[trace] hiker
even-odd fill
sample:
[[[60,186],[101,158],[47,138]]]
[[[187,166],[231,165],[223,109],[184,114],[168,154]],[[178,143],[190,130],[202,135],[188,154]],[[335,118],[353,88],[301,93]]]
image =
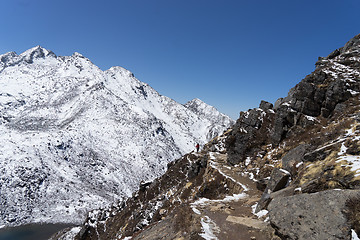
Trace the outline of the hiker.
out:
[[[199,147],[201,146],[197,143],[195,147],[196,147],[197,152],[199,152]]]

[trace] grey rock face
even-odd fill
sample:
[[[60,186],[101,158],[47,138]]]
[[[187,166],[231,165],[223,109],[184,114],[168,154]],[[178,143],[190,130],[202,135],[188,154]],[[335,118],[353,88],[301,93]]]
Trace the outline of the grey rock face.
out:
[[[228,161],[232,164],[237,164],[242,161],[243,161],[246,154],[251,148],[254,142],[262,142],[268,133],[267,123],[270,121],[267,119],[273,117],[273,112],[269,110],[265,111],[260,108],[256,109],[253,109],[246,112],[241,112],[240,117],[237,121],[233,128],[232,135],[227,140],[227,149],[229,154]]]
[[[276,168],[275,167],[273,171],[272,172],[266,188],[262,195],[262,196],[258,203],[256,210],[257,213],[261,210],[266,208],[271,200],[270,194],[284,188],[288,183],[288,182],[290,175],[289,173],[283,170]]]
[[[350,224],[343,213],[346,208],[344,203],[351,198],[360,198],[360,190],[330,190],[312,194],[304,194],[281,198],[275,198],[268,206],[271,225],[276,229],[279,235],[286,239],[310,240],[347,239],[351,239],[351,228]]]
[[[267,190],[273,192],[277,191],[283,188],[287,185],[289,177],[290,177],[289,173],[283,170],[275,167],[271,174],[270,179],[267,186]]]
[[[343,48],[340,48],[340,52],[343,53],[344,53],[352,49],[359,50],[360,50],[360,34],[359,34],[347,42]]]
[[[235,164],[244,160],[246,154],[251,155],[251,149],[259,149],[260,144],[268,144],[277,145],[286,137],[296,134],[296,129],[300,128],[304,129],[308,126],[314,124],[318,117],[329,118],[335,114],[341,114],[342,104],[351,98],[360,94],[360,86],[358,82],[360,78],[360,35],[357,35],[346,44],[345,47],[331,53],[328,57],[320,58],[316,64],[317,68],[314,72],[305,77],[302,81],[289,91],[288,95],[284,98],[279,98],[275,103],[273,108],[271,104],[264,101],[260,102],[260,108],[256,109],[252,109],[242,114],[233,129],[232,135],[227,142],[227,147],[229,155],[229,162]]]
[[[282,159],[282,167],[286,170],[293,174],[296,170],[296,165],[304,160],[303,157],[310,147],[310,145],[305,144],[301,144],[288,152]]]
[[[273,108],[273,104],[265,101],[263,100],[262,100],[259,106],[259,108],[264,110],[265,111]]]

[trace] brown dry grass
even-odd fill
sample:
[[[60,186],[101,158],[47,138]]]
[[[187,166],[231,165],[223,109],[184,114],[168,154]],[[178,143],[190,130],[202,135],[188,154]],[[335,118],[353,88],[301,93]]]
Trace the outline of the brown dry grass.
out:
[[[360,235],[360,199],[358,198],[351,198],[346,202],[346,206],[347,208],[345,212],[345,214],[348,220],[351,224],[351,228],[354,229],[357,234]]]

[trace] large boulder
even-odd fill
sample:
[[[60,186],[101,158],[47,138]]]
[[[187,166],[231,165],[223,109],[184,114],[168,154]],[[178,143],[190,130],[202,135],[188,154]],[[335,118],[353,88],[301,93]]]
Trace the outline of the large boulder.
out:
[[[305,154],[311,146],[307,144],[301,144],[296,147],[288,152],[281,160],[282,162],[282,168],[288,171],[293,175],[296,173],[297,164],[298,164],[304,161],[304,156]]]
[[[276,229],[278,235],[285,239],[311,240],[346,239],[351,239],[351,224],[345,215],[345,212],[348,211],[346,204],[351,199],[358,199],[360,196],[360,190],[330,190],[311,194],[303,194],[286,197],[274,198],[268,206],[270,221],[271,225]]]
[[[274,168],[272,172],[266,188],[261,197],[257,205],[255,212],[259,212],[261,210],[265,209],[269,203],[272,199],[271,197],[271,193],[275,192],[284,188],[285,188],[288,183],[289,177],[290,177],[290,173],[282,169],[276,168]]]

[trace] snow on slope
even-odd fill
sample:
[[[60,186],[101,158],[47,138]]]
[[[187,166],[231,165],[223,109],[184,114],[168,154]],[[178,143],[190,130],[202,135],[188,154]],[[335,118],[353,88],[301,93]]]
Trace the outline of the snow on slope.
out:
[[[184,106],[191,110],[200,117],[202,118],[209,119],[217,119],[220,121],[218,122],[213,122],[211,125],[207,126],[206,131],[205,129],[207,139],[211,139],[217,136],[218,136],[219,131],[220,132],[228,126],[233,124],[233,122],[228,116],[223,114],[218,111],[212,106],[209,105],[205,103],[199,99],[196,98],[186,103]]]
[[[220,134],[233,123],[231,119],[222,115],[215,109],[206,107],[211,112],[206,115],[197,112],[189,105],[182,105],[167,97],[162,96],[146,84],[136,79],[132,73],[122,67],[114,67],[104,72],[79,53],[75,53],[71,56],[59,57],[52,52],[38,46],[18,55],[13,52],[0,55],[0,140],[2,144],[0,151],[0,225],[17,225],[32,222],[62,222],[77,223],[82,221],[86,211],[103,206],[129,195],[135,190],[141,180],[150,180],[165,172],[167,163],[192,150],[196,142],[203,144],[216,134]],[[204,102],[201,106],[207,106]]]

